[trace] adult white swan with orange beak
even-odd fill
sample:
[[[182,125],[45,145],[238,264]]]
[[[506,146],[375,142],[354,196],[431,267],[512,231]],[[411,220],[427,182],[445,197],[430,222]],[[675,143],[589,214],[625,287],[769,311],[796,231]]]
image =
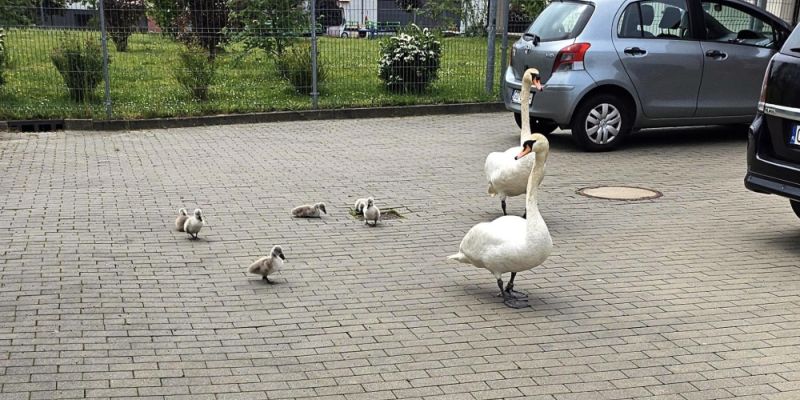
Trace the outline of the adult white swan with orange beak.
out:
[[[549,150],[549,141],[542,134],[533,134],[523,139],[522,149],[516,159],[523,159],[535,155],[535,161],[529,172],[527,183],[526,208],[527,219],[516,216],[502,216],[490,222],[479,223],[470,229],[461,242],[458,253],[447,258],[489,270],[495,277],[505,305],[514,308],[528,307],[527,295],[513,290],[514,280],[517,273],[529,270],[542,264],[550,255],[552,248],[552,240],[547,227],[538,209],[537,197],[538,187],[544,176],[544,169]],[[511,277],[504,289],[502,278],[503,273],[511,273]]]
[[[488,155],[485,162],[484,171],[489,184],[488,193],[493,197],[499,195],[500,197],[503,215],[507,215],[506,210],[506,198],[521,195],[526,192],[528,176],[535,159],[531,156],[517,160],[513,157],[522,151],[523,140],[531,135],[530,124],[529,105],[532,87],[536,87],[539,92],[543,89],[539,77],[539,71],[534,68],[528,68],[523,75],[521,93],[521,121],[520,146],[515,146],[503,152],[493,152]]]

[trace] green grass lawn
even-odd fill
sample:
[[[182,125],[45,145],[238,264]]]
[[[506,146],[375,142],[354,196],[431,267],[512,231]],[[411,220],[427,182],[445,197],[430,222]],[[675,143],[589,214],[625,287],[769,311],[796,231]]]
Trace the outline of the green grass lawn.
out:
[[[237,45],[230,45],[217,58],[218,65],[217,80],[210,89],[210,99],[205,102],[194,101],[176,81],[172,73],[178,65],[178,54],[184,45],[159,34],[136,34],[131,37],[128,51],[119,54],[109,42],[111,90],[114,117],[126,119],[311,109],[310,96],[297,94],[289,83],[279,78],[272,58],[259,50],[245,55]],[[319,42],[320,57],[327,71],[327,80],[321,85],[319,104],[321,108],[450,103],[491,101],[497,98],[497,86],[493,95],[484,93],[486,38],[442,38],[443,57],[438,79],[427,92],[419,95],[389,93],[383,88],[378,76],[379,40],[322,38]],[[98,32],[51,30],[13,30],[7,31],[7,47],[10,58],[6,84],[0,88],[0,120],[54,118],[89,118],[104,119],[103,85],[98,86],[93,100],[83,103],[73,103],[67,96],[65,85],[50,59],[51,52],[66,37],[99,38]]]

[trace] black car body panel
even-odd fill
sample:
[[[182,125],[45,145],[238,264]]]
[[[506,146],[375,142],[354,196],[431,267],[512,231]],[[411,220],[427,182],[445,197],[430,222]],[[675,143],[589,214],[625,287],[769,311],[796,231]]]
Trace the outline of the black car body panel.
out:
[[[763,100],[759,106],[759,112],[751,125],[748,142],[748,170],[745,180],[745,185],[748,189],[758,192],[780,195],[800,202],[800,137],[800,91],[800,49],[793,47],[791,37],[780,53],[774,56],[767,71],[766,80],[766,88]],[[800,36],[800,30],[792,34],[793,38]]]

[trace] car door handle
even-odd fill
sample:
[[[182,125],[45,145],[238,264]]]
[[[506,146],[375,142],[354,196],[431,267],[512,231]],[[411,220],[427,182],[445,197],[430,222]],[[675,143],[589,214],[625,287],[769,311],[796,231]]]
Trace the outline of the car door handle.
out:
[[[638,47],[630,47],[624,49],[624,53],[627,54],[636,56],[637,55],[643,55],[647,53],[647,51]]]
[[[727,53],[722,52],[718,50],[709,50],[705,53],[706,57],[723,60],[727,59]]]

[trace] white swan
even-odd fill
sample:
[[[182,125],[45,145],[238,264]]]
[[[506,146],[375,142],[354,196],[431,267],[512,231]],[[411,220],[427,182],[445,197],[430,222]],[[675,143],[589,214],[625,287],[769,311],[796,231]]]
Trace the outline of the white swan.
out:
[[[529,108],[530,92],[532,85],[538,90],[543,90],[539,78],[539,71],[534,68],[528,68],[523,75],[521,94],[521,121],[520,146],[513,147],[503,152],[491,152],[486,159],[484,169],[486,177],[489,183],[488,192],[492,197],[499,195],[501,200],[502,215],[506,215],[506,198],[520,195],[526,192],[528,176],[535,160],[533,156],[525,157],[518,161],[513,157],[521,152],[523,139],[531,136]]]
[[[526,295],[513,290],[513,283],[516,273],[528,270],[540,265],[547,259],[552,249],[552,240],[546,225],[538,210],[537,199],[538,187],[544,176],[544,168],[549,150],[549,141],[542,134],[533,134],[523,143],[523,149],[517,158],[523,158],[532,151],[535,153],[535,163],[530,171],[527,186],[526,207],[527,219],[515,216],[502,216],[490,222],[479,223],[470,229],[460,244],[459,252],[447,258],[489,270],[496,278],[506,305],[513,308],[528,307]],[[511,272],[510,280],[504,290],[501,274]]]

